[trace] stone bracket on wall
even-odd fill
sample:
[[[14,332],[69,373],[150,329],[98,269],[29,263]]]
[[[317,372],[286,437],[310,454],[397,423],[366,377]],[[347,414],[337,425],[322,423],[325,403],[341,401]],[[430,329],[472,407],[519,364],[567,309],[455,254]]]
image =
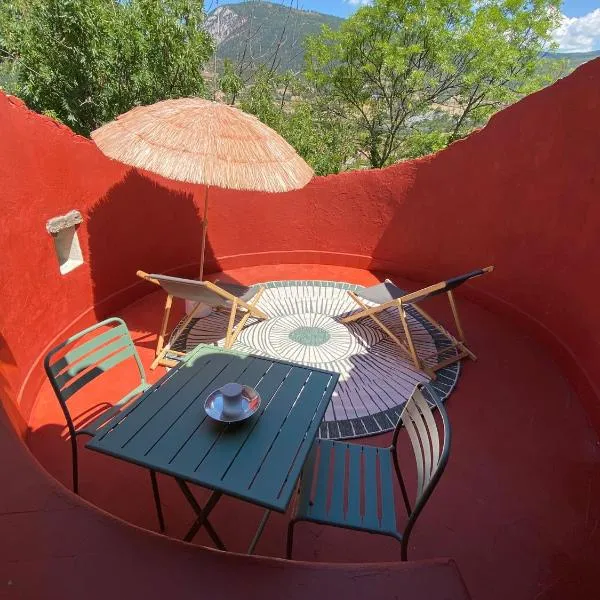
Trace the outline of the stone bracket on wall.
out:
[[[50,219],[46,222],[46,228],[49,234],[55,235],[62,231],[76,226],[83,222],[83,218],[80,212],[76,210],[72,210],[64,215],[55,217]]]
[[[49,219],[46,223],[47,232],[52,235],[54,243],[54,248],[58,262],[60,272],[63,276],[84,263],[83,256],[76,230],[77,226],[83,222],[83,218],[80,212],[76,210],[72,210],[64,215]]]

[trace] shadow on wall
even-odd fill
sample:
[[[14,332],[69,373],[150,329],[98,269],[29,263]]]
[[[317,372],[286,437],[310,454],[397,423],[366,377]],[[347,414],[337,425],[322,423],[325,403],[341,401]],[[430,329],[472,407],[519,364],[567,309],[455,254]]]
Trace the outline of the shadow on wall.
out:
[[[493,250],[493,237],[502,226],[498,221],[496,208],[492,208],[490,200],[497,182],[494,178],[493,168],[482,159],[477,171],[481,177],[458,177],[457,173],[464,172],[465,167],[472,159],[468,144],[475,146],[480,142],[481,134],[476,134],[437,154],[415,162],[414,177],[401,192],[402,202],[399,202],[393,216],[373,251],[373,256],[390,264],[398,265],[398,273],[407,279],[429,285],[494,263],[496,256]],[[402,242],[398,243],[400,235]]]
[[[481,266],[496,264],[498,271],[478,285],[545,321],[548,316],[548,305],[537,315],[542,302],[554,302],[557,314],[547,322],[554,329],[559,322],[567,324],[571,334],[573,327],[565,317],[565,309],[574,304],[572,289],[579,288],[596,266],[598,203],[599,184],[597,175],[599,164],[596,142],[600,126],[600,60],[586,63],[569,76],[495,114],[486,126],[436,154],[414,161],[414,181],[402,189],[396,188],[396,211],[372,255],[402,265],[402,274],[411,279],[432,282]],[[572,293],[562,295],[562,288]],[[586,294],[593,302],[594,294]]]
[[[15,393],[13,386],[10,382],[12,371],[16,371],[17,365],[16,360],[9,346],[1,332],[0,333],[0,406],[4,408],[14,426],[19,432],[24,433],[27,426],[15,404]]]
[[[202,217],[194,201],[194,194],[187,191],[177,190],[174,182],[172,190],[133,169],[127,173],[122,181],[112,187],[102,199],[90,210],[87,223],[90,267],[97,318],[105,318],[107,309],[98,308],[99,304],[110,296],[140,281],[136,276],[136,270],[164,273],[174,269],[181,274],[193,277],[200,260]],[[206,262],[214,262],[214,256],[207,239]],[[203,188],[198,187],[198,199]]]

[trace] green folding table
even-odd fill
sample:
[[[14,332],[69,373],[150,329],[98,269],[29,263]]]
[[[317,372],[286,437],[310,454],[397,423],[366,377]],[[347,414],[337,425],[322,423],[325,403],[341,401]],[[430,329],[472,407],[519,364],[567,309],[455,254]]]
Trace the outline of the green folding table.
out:
[[[184,539],[189,542],[203,525],[218,549],[226,548],[208,520],[209,515],[223,494],[267,508],[248,551],[252,553],[271,511],[286,512],[299,477],[338,379],[338,374],[273,359],[244,354],[211,346],[199,346],[161,379],[98,431],[86,445],[90,449],[174,477],[197,517]],[[260,409],[251,417],[240,423],[228,425],[215,421],[206,415],[204,405],[207,396],[228,382],[236,382],[254,387],[261,397]],[[187,483],[197,484],[213,491],[204,507],[199,506]]]

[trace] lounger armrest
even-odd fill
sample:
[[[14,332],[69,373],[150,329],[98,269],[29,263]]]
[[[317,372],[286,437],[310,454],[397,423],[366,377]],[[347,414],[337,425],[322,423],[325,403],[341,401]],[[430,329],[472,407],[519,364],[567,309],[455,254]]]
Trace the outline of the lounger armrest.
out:
[[[160,285],[159,281],[153,278],[146,272],[142,270],[138,270],[136,273],[137,276],[156,285]]]

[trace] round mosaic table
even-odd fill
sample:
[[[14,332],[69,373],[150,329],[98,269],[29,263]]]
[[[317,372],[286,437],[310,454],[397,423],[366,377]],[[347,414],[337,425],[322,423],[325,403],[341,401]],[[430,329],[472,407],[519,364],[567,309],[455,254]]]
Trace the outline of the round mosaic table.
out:
[[[419,382],[429,381],[427,375],[414,367],[410,357],[368,318],[347,324],[340,323],[338,318],[358,308],[346,292],[359,290],[360,286],[337,282],[304,280],[262,282],[265,289],[258,305],[269,317],[268,321],[250,321],[235,342],[234,350],[281,359],[338,372],[340,379],[320,428],[320,437],[334,439],[359,437],[385,432],[394,428],[403,405]],[[227,326],[228,314],[213,311],[209,316],[192,320],[175,344],[174,349],[187,352],[200,343],[214,343],[222,347]],[[416,348],[420,356],[427,356],[448,346],[448,340],[409,306],[407,313]],[[442,400],[446,399],[456,384],[460,369],[458,362],[438,370],[432,385]],[[395,308],[378,315],[383,323],[395,333],[402,327]]]

